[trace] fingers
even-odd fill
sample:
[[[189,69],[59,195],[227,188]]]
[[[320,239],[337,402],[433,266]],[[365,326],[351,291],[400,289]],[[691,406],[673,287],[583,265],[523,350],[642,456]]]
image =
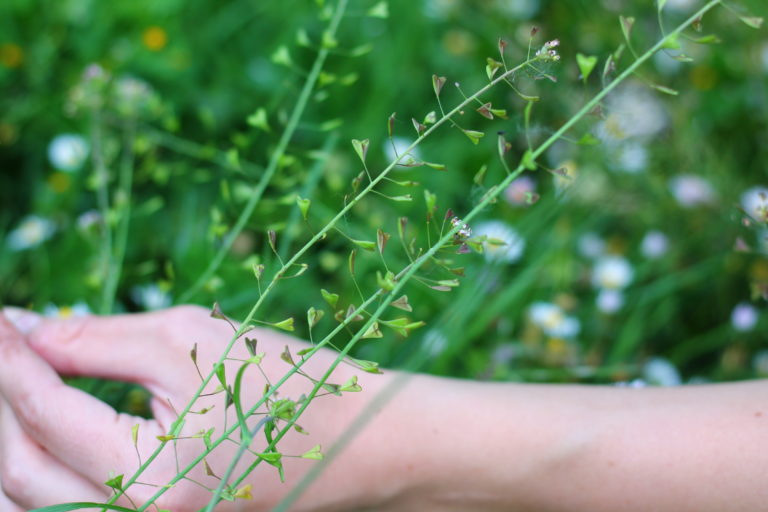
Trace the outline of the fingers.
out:
[[[3,307],[2,312],[11,323],[23,334],[27,335],[42,323],[44,317],[36,312],[20,308],[12,307]]]
[[[1,478],[0,481],[0,512],[24,512],[24,509],[20,508],[7,497],[3,492],[2,487],[3,487]]]
[[[108,317],[91,316],[64,320],[46,320],[29,335],[29,345],[60,373],[67,375],[79,375],[142,383],[157,395],[166,396],[173,394],[174,384],[183,381],[193,369],[187,356],[171,343],[175,330],[184,329],[187,325],[177,325],[173,313],[168,312],[112,316]],[[190,349],[193,341],[189,340]]]
[[[105,487],[103,491],[64,465],[26,435],[12,413],[11,409],[4,401],[0,401],[0,480],[5,498],[0,498],[1,511],[19,510],[10,500],[28,510],[59,503],[80,501],[101,502],[109,495]]]
[[[6,399],[27,435],[58,459],[65,462],[76,472],[89,477],[92,481],[101,482],[112,471],[120,475],[134,459],[131,443],[131,428],[139,419],[117,414],[112,408],[82,391],[66,386],[53,369],[28,347],[21,336],[4,317],[0,314],[0,394]]]

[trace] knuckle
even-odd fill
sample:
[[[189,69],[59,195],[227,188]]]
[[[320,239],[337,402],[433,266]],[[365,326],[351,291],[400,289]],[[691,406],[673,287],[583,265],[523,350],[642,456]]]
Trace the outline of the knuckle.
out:
[[[0,488],[5,495],[12,500],[16,501],[23,498],[27,493],[33,479],[29,473],[25,470],[23,465],[19,459],[11,454],[6,454],[0,461]]]

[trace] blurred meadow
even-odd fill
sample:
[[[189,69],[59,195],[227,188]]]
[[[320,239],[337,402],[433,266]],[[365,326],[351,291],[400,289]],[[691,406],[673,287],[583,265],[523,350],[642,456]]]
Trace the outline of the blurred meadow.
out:
[[[307,272],[281,281],[260,315],[267,322],[294,316],[297,336],[307,337],[307,308],[328,310],[313,332],[316,339],[334,328],[334,313],[323,300],[320,289],[339,294],[339,310],[377,290],[376,271],[399,271],[409,262],[404,247],[428,248],[453,217],[469,211],[504,175],[497,151],[496,131],[504,131],[515,162],[530,143],[539,144],[600,90],[604,60],[624,43],[618,16],[633,17],[632,44],[641,53],[661,37],[655,4],[638,0],[424,0],[353,0],[333,42],[322,38],[332,0],[137,1],[127,2],[4,0],[0,8],[0,301],[57,316],[153,310],[188,301],[208,306],[216,302],[232,318],[242,318],[259,297],[254,264],[275,270],[278,257],[289,257],[344,206],[362,169],[350,139],[370,139],[367,164],[375,175],[416,138],[411,118],[421,121],[437,108],[431,75],[448,77],[440,99],[448,110],[467,96],[487,83],[486,58],[499,59],[498,38],[507,42],[505,59],[511,66],[525,58],[533,26],[533,48],[558,38],[561,59],[546,70],[552,79],[520,76],[515,85],[524,95],[537,96],[526,131],[525,100],[504,84],[483,98],[508,111],[508,119],[486,119],[470,108],[460,117],[463,127],[486,132],[477,146],[458,130],[444,126],[413,151],[414,158],[446,165],[446,169],[400,166],[386,185],[357,204],[335,231],[306,253]],[[713,10],[680,46],[657,54],[540,160],[543,167],[520,177],[468,228],[504,242],[465,254],[443,251],[461,285],[440,292],[429,279],[447,279],[429,265],[406,289],[413,319],[427,323],[407,337],[382,327],[382,339],[362,340],[354,355],[381,365],[466,378],[521,381],[673,384],[767,377],[768,222],[768,34],[743,22],[738,15],[765,16],[764,0],[746,0]],[[320,45],[331,50],[301,119],[265,190],[219,267],[195,287],[257,189],[288,122]],[[673,28],[704,3],[697,0],[668,0],[662,14],[665,29]],[[354,280],[347,261],[355,240],[376,241],[378,228],[392,235],[383,255],[357,247]],[[600,59],[587,81],[580,79],[576,53]],[[618,58],[619,72],[633,60],[627,47]],[[306,223],[296,197],[311,199]],[[393,145],[387,138],[388,118],[395,112]],[[398,238],[398,223],[407,217],[403,243]],[[425,197],[437,204],[429,221]],[[678,95],[665,94],[648,83],[679,91]],[[268,230],[275,231],[275,252],[270,248]]]

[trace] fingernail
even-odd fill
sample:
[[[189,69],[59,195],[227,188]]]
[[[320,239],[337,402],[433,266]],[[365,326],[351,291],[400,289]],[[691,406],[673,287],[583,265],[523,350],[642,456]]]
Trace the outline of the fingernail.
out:
[[[24,309],[12,307],[6,307],[1,310],[3,314],[18,331],[25,335],[27,335],[33,331],[42,322],[42,316],[37,313]]]

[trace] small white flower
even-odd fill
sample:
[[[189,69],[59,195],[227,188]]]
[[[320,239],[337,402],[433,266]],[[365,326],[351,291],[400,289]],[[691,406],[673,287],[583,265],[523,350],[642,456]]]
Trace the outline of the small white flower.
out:
[[[571,338],[577,335],[580,331],[580,323],[575,317],[567,316],[560,307],[552,303],[544,302],[536,302],[531,305],[528,312],[529,317],[534,324],[540,328],[549,336],[557,338]]]
[[[596,262],[593,272],[592,279],[594,287],[604,289],[623,289],[632,281],[634,273],[633,268],[627,260],[621,257],[615,256],[605,256]]]
[[[52,236],[56,229],[52,221],[36,215],[30,215],[21,221],[18,227],[9,233],[7,239],[8,248],[15,251],[23,250],[35,247],[47,240]]]
[[[741,196],[741,205],[745,212],[753,219],[759,222],[768,222],[768,188],[761,186],[760,186],[747,189]]]
[[[489,240],[483,241],[484,255],[488,261],[498,261],[510,263],[514,263],[522,257],[525,246],[525,240],[513,229],[502,221],[486,221],[475,226],[475,235],[480,236],[485,235]]]
[[[656,96],[643,87],[636,84],[629,84],[623,86],[608,96],[606,103],[606,117],[604,121],[598,124],[596,131],[598,137],[606,142],[615,142],[633,138],[649,138],[655,135],[665,128],[668,123],[668,117],[663,105]]]
[[[648,152],[644,144],[636,143],[627,143],[620,146],[617,150],[615,157],[615,161],[613,166],[616,170],[630,174],[637,174],[645,170],[648,164]]]
[[[682,381],[679,371],[669,360],[659,357],[650,359],[644,366],[643,373],[644,379],[651,384],[665,387],[681,385]]]
[[[646,258],[655,259],[664,255],[668,251],[669,245],[669,240],[666,235],[659,231],[649,231],[644,237],[641,243],[641,252]]]
[[[134,301],[148,311],[164,309],[171,306],[172,300],[165,286],[154,284],[148,284],[150,285],[136,286],[131,290],[131,295]]]
[[[416,161],[416,159],[420,159],[420,154],[417,147],[415,148],[408,153],[408,155],[403,156],[404,154],[414,141],[404,137],[393,137],[392,141],[386,140],[383,149],[389,163],[392,162],[401,157],[399,161],[399,165],[408,165]]]
[[[454,216],[451,220],[451,223],[454,228],[459,227],[459,229],[454,236],[460,241],[464,241],[472,235],[472,231],[470,227],[459,218]]]
[[[587,232],[580,236],[578,240],[578,249],[580,254],[585,257],[591,259],[595,259],[601,256],[605,253],[606,244],[604,240],[596,234],[592,232]]]
[[[93,210],[88,210],[80,215],[77,219],[77,225],[80,230],[84,231],[88,231],[93,226],[101,223],[103,219],[99,211]]]
[[[623,294],[620,290],[612,289],[602,289],[598,294],[596,301],[596,305],[601,312],[608,314],[612,314],[620,310],[624,304],[624,298]]]
[[[670,190],[675,198],[682,207],[692,207],[701,204],[708,204],[714,202],[716,198],[715,190],[709,182],[703,178],[699,176],[691,174],[683,174],[672,178],[669,183]]]
[[[90,147],[86,139],[80,135],[74,134],[62,134],[55,137],[50,143],[48,147],[48,156],[53,167],[60,171],[73,172],[78,170],[82,167],[88,156]]]
[[[536,192],[536,182],[531,177],[524,175],[514,180],[504,191],[504,196],[509,203],[514,206],[523,206],[528,204],[528,198]]]
[[[54,304],[50,303],[43,309],[43,315],[47,317],[60,318],[62,319],[78,317],[84,317],[89,315],[92,313],[88,305],[84,302],[80,301],[70,306],[57,306]]]
[[[734,329],[741,332],[751,331],[757,324],[759,317],[759,310],[749,303],[743,302],[735,306],[731,314],[731,323]]]

